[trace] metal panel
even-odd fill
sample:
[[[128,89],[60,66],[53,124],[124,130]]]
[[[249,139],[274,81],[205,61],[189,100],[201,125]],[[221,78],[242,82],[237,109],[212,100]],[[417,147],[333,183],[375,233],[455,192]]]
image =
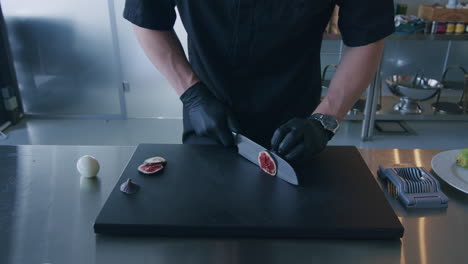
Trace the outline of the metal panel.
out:
[[[32,0],[3,0],[2,4],[10,36],[10,41],[22,97],[25,113],[56,116],[81,115],[96,115],[121,116],[121,105],[119,97],[120,79],[118,64],[112,36],[109,13],[108,1],[76,0],[65,1],[55,0],[36,1]]]
[[[382,71],[383,76],[390,74],[415,74],[417,70],[421,69],[424,70],[426,75],[435,78],[440,78],[445,59],[445,52],[447,48],[447,41],[431,41],[423,42],[415,40],[393,40],[386,42],[385,54]]]
[[[125,82],[125,98],[128,117],[145,118],[182,118],[182,107],[177,95],[165,78],[151,63],[145,55],[136,38],[130,23],[121,16],[124,8],[125,0],[114,0],[118,40],[120,48],[120,55],[122,64],[123,78]],[[187,34],[179,18],[178,18],[175,26],[175,30],[181,41],[185,51],[187,52]]]
[[[468,41],[462,41],[464,42],[457,41],[453,41],[451,47],[450,52],[448,55],[447,65],[450,66],[457,66],[455,65],[461,66],[467,70],[468,70]],[[458,70],[452,70],[447,73],[447,80],[460,82],[461,84],[463,81],[463,73]]]
[[[3,99],[2,98],[0,94],[0,98],[2,101],[0,101],[0,127],[7,123],[8,119],[7,111],[6,110],[3,104]],[[2,130],[3,129],[0,129],[0,133]]]
[[[385,53],[383,60],[381,76],[384,78],[394,74],[401,74],[414,75],[419,69],[424,70],[425,75],[433,78],[440,79],[443,71],[447,47],[447,41],[429,41],[407,40],[391,40],[386,42]],[[384,95],[392,95],[388,89],[385,86],[382,93]]]

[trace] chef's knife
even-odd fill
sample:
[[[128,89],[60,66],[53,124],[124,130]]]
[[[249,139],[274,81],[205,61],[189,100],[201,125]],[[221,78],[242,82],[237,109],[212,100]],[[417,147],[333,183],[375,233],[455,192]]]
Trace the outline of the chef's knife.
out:
[[[238,153],[245,158],[253,163],[258,165],[258,158],[259,152],[267,150],[265,148],[246,137],[242,135],[237,133],[232,133],[235,137],[236,144],[238,148]],[[298,185],[298,181],[297,176],[294,170],[288,162],[283,159],[273,152],[268,152],[272,155],[276,162],[277,168],[277,176],[283,180],[289,183],[294,185]]]

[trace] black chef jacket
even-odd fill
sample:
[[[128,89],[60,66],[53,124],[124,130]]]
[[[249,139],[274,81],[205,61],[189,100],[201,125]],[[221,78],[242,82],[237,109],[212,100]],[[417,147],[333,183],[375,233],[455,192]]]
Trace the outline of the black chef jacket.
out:
[[[365,45],[379,40],[394,32],[392,0],[126,0],[124,17],[140,27],[157,30],[172,30],[176,17],[175,6],[177,6],[183,24],[188,34],[188,52],[191,66],[200,79],[206,84],[216,97],[231,107],[240,123],[243,133],[268,147],[270,138],[277,127],[293,117],[305,117],[311,114],[319,103],[321,91],[320,60],[320,51],[323,33],[336,3],[340,6],[339,25],[345,45],[353,47]],[[189,121],[184,117],[184,142],[201,142],[208,141],[196,137]]]

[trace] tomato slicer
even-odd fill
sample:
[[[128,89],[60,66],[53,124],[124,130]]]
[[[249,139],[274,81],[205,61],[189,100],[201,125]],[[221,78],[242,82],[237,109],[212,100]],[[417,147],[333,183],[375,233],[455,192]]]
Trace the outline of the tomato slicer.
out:
[[[448,205],[448,198],[441,190],[438,180],[423,167],[381,168],[378,171],[378,176],[386,184],[387,190],[394,198],[398,200],[407,208],[446,208]]]

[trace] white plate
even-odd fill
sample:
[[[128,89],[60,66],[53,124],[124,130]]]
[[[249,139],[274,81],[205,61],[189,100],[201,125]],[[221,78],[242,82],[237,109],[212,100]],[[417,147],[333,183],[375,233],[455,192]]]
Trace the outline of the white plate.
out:
[[[457,166],[455,161],[456,157],[461,150],[452,150],[448,151],[442,152],[434,156],[431,163],[433,171],[442,179],[450,185],[459,190],[468,194],[468,169]]]

